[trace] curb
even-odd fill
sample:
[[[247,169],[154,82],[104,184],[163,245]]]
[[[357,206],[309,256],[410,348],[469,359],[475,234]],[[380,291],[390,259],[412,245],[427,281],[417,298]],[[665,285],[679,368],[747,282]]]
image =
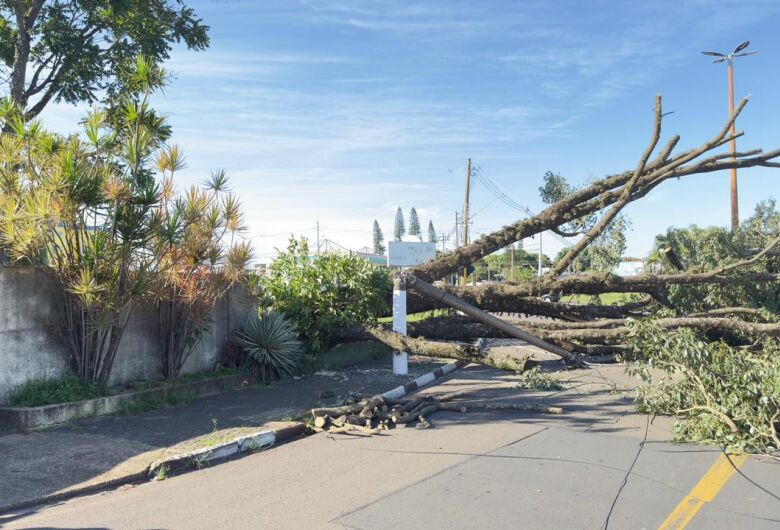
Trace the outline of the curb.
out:
[[[96,484],[86,486],[63,492],[51,494],[37,499],[0,507],[0,514],[69,499],[132,483],[137,483],[153,477],[163,468],[167,472],[185,471],[189,469],[198,469],[210,463],[248,452],[268,449],[274,445],[300,436],[307,431],[306,423],[300,422],[292,422],[286,426],[275,429],[254,432],[215,446],[170,456],[153,461],[144,470]],[[421,388],[468,364],[466,361],[455,361],[423,375],[411,382],[386,391],[381,395],[387,398],[400,398],[408,393]]]
[[[465,361],[459,360],[443,366],[433,371],[423,375],[411,382],[397,387],[382,394],[382,397],[396,399],[402,397],[408,393],[428,385],[459,368],[469,364]]]
[[[266,449],[277,443],[289,440],[303,434],[306,430],[306,425],[300,421],[277,429],[261,431],[242,436],[226,443],[192,452],[179,454],[156,460],[141,470],[124,476],[85,486],[44,496],[34,500],[25,501],[9,505],[0,505],[0,515],[11,511],[24,509],[44,504],[48,504],[102,491],[128,484],[143,482],[154,476],[162,467],[166,465],[166,471],[182,471],[188,469],[197,469],[213,461],[227,458],[241,452],[253,451]]]
[[[295,422],[277,429],[261,431],[238,437],[228,442],[186,453],[182,453],[156,460],[148,466],[146,474],[151,477],[163,469],[170,471],[178,471],[190,468],[198,469],[216,460],[222,460],[241,453],[266,449],[278,443],[300,436],[306,432],[306,424],[302,422]]]

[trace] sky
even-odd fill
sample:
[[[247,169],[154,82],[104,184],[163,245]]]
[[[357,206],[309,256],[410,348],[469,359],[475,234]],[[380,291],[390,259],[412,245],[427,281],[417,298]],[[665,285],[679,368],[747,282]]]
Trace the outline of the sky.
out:
[[[371,245],[372,220],[378,219],[386,239],[391,239],[396,208],[417,208],[424,230],[430,219],[439,233],[450,236],[447,247],[453,247],[455,212],[463,209],[466,162],[469,157],[480,175],[471,183],[471,234],[489,233],[526,215],[496,199],[480,177],[488,177],[517,202],[536,212],[544,208],[537,191],[547,170],[559,173],[575,185],[635,167],[651,135],[654,94],[661,92],[666,113],[661,142],[673,134],[681,134],[680,149],[696,146],[717,133],[727,117],[726,67],[701,55],[702,49],[727,52],[746,39],[759,54],[735,62],[735,96],[752,96],[737,126],[746,133],[738,148],[780,148],[780,39],[777,35],[780,5],[776,0],[610,1],[481,1],[269,0],[259,1],[187,0],[210,28],[211,47],[200,53],[176,47],[165,66],[175,79],[153,102],[167,116],[188,163],[176,180],[181,189],[205,179],[212,170],[225,169],[242,204],[258,262],[267,262],[293,233],[316,239],[315,223],[320,224],[320,238],[354,250]],[[668,182],[625,210],[632,223],[626,254],[641,257],[650,252],[655,235],[672,226],[729,224],[728,173],[710,173]],[[778,169],[754,168],[740,171],[740,216],[749,217],[757,201],[780,195]],[[44,123],[57,130],[72,131],[85,109],[56,103],[44,112]],[[545,233],[543,251],[553,256],[563,245]],[[527,250],[537,249],[538,240],[525,241]]]

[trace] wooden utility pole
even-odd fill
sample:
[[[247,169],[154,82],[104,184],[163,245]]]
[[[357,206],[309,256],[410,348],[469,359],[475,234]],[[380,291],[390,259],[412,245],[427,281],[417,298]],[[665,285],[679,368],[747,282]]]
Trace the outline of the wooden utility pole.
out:
[[[460,243],[461,243],[459,235],[459,215],[457,211],[455,213],[455,228],[454,226],[455,234],[455,248],[456,248],[460,247]]]
[[[316,253],[319,258],[320,254],[320,234],[319,221],[316,221],[316,229],[317,247],[317,251]]]
[[[510,247],[510,281],[514,281],[515,277],[515,245],[513,242]]]
[[[463,238],[464,246],[468,244],[469,203],[470,184],[471,174],[471,158],[468,158],[467,165],[466,179],[463,222]],[[463,272],[463,282],[464,286],[467,285],[468,275],[467,267]]]

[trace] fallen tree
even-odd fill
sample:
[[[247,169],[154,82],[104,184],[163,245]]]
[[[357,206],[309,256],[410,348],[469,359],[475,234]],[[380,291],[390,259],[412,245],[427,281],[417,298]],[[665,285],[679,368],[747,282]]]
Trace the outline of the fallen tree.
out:
[[[570,261],[627,205],[645,196],[662,183],[670,179],[731,169],[760,166],[767,167],[780,167],[774,160],[780,155],[780,148],[764,153],[761,148],[729,154],[712,152],[732,140],[744,136],[743,132],[731,133],[733,123],[743,110],[748,100],[744,98],[732,113],[724,126],[714,137],[695,148],[672,156],[673,151],[680,139],[678,135],[673,136],[653,159],[649,159],[659,142],[663,117],[660,95],[656,100],[653,131],[651,141],[634,170],[620,173],[597,181],[564,197],[536,215],[520,220],[500,230],[482,237],[449,253],[445,253],[426,263],[412,268],[411,273],[424,281],[432,281],[461,270],[485,256],[521,240],[545,231],[564,232],[562,225],[597,214],[608,207],[613,207],[601,219],[585,236],[586,243],[574,247],[565,261]],[[555,280],[563,270],[552,269],[553,274],[547,277],[545,281]]]

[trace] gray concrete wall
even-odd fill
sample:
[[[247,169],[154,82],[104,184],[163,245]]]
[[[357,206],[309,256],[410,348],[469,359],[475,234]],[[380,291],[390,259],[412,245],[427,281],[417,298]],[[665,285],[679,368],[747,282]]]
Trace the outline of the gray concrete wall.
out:
[[[60,375],[68,369],[69,351],[59,331],[56,312],[50,290],[40,272],[28,267],[0,267],[0,404],[6,403],[9,391],[28,380]],[[113,369],[111,383],[115,384],[138,380],[161,379],[161,362],[158,345],[156,309],[148,304],[138,307],[132,316],[121,342]],[[210,331],[192,352],[184,365],[183,372],[190,373],[211,370],[217,365],[223,355],[228,334],[228,320],[233,331],[254,311],[253,305],[244,289],[238,287],[217,303],[213,313]]]

